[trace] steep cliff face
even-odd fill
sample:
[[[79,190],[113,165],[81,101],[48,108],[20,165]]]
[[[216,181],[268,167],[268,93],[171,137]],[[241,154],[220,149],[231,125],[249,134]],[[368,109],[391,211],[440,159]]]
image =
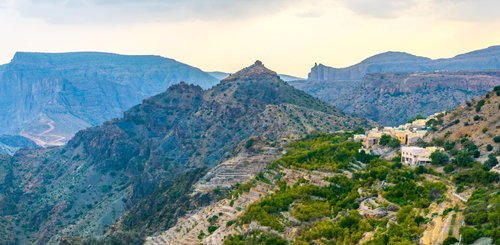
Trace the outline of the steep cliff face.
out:
[[[294,86],[305,91],[334,105],[343,111],[365,117],[387,125],[397,125],[418,114],[428,115],[437,112],[454,108],[464,101],[483,94],[499,84],[499,73],[495,71],[500,69],[500,46],[494,46],[489,48],[460,55],[452,58],[434,60],[405,53],[395,52],[388,52],[371,57],[358,64],[345,68],[334,68],[316,64],[312,69],[307,80],[289,82]]]
[[[399,52],[387,52],[373,56],[364,60],[358,64],[345,68],[336,68],[330,67],[320,64],[313,67],[308,75],[308,80],[313,81],[333,81],[344,80],[342,81],[358,80],[362,79],[365,74],[370,73],[399,72],[424,71],[428,70],[426,63],[432,60],[427,58],[415,56],[410,54]]]
[[[344,82],[346,81],[316,82],[300,81],[291,83],[296,87],[316,96],[321,99],[331,103],[343,111],[374,120],[385,125],[399,125],[418,114],[427,115],[454,108],[465,101],[484,94],[495,86],[500,84],[500,72],[437,72],[435,73],[402,73],[368,74],[360,81]]]
[[[110,121],[100,126],[81,131],[64,147],[31,151],[25,150],[19,152],[13,158],[0,160],[0,166],[9,167],[11,174],[0,183],[0,187],[8,191],[2,201],[11,208],[10,216],[0,216],[0,230],[17,225],[20,231],[15,238],[19,242],[54,243],[65,237],[94,237],[106,232],[140,230],[145,235],[171,226],[178,217],[210,199],[189,196],[192,187],[208,170],[234,154],[236,148],[246,143],[248,139],[275,140],[285,137],[298,136],[315,131],[325,132],[362,126],[368,126],[369,122],[339,112],[331,106],[286,84],[276,74],[258,62],[224,80],[218,85],[205,91],[201,87],[184,83],[172,86],[165,92],[151,98],[125,112],[123,118]],[[120,225],[114,224],[119,219]]]
[[[91,126],[95,126],[109,119],[121,116],[122,112],[134,105],[138,104],[143,99],[158,93],[174,83],[181,81],[191,82],[207,88],[217,83],[216,79],[196,68],[178,62],[174,60],[156,56],[130,56],[102,53],[63,53],[59,54],[29,53],[20,52],[16,54],[12,61],[0,69],[0,123],[1,127],[0,133],[13,134],[19,134],[32,139],[41,145],[59,145],[65,143],[78,130]]]

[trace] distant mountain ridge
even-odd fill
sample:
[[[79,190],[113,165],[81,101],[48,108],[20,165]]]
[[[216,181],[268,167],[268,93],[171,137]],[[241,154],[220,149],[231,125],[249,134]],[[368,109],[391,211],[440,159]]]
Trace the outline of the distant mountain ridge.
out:
[[[434,60],[401,52],[388,52],[373,56],[364,60],[358,64],[345,68],[334,68],[316,64],[312,69],[307,80],[297,81],[291,81],[290,84],[332,104],[346,113],[350,113],[373,120],[385,125],[397,126],[418,114],[430,115],[436,112],[452,109],[465,101],[484,94],[500,83],[500,46],[494,46],[489,48],[458,55],[452,58]]]
[[[58,53],[41,53],[17,52],[10,63],[0,67],[0,134],[20,134],[35,141],[41,145],[62,145],[77,131],[84,128],[97,125],[112,118],[121,116],[126,109],[141,102],[145,98],[161,92],[171,85],[180,81],[186,81],[207,88],[216,84],[218,80],[197,68],[179,62],[172,59],[149,55],[121,55],[108,53],[90,52]]]
[[[34,149],[38,147],[35,142],[21,136],[4,135],[0,135],[0,155],[5,154],[13,155],[16,151],[23,148]]]
[[[413,72],[459,71],[495,70],[500,68],[500,46],[493,46],[488,48],[459,55],[452,58],[433,60],[429,58],[417,56],[402,52],[386,52],[368,58],[359,63],[349,67],[343,68],[334,68],[320,64],[316,64],[308,75],[308,80],[315,81],[356,80],[361,80],[367,73],[390,73]]]

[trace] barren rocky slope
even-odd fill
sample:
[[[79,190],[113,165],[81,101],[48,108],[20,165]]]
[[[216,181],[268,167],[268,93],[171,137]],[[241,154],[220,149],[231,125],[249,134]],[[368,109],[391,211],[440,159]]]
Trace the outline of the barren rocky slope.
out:
[[[443,118],[443,122],[436,127],[435,131],[428,135],[428,139],[436,138],[454,142],[466,137],[472,140],[479,148],[483,156],[500,149],[500,86],[497,86],[494,91],[490,92],[486,95],[468,101],[455,109],[448,112]],[[492,146],[492,149],[487,150],[488,145]],[[498,143],[493,139],[498,136]]]

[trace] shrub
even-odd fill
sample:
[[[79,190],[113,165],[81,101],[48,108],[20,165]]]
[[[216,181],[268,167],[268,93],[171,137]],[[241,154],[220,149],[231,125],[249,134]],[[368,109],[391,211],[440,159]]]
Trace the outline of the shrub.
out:
[[[483,167],[484,170],[487,171],[488,171],[498,164],[498,160],[497,159],[493,154],[489,154],[491,155],[488,155],[488,160],[484,162]]]
[[[385,134],[381,136],[379,144],[385,146],[391,147],[392,148],[396,148],[400,147],[401,144],[399,140],[390,136],[391,135],[385,135]]]
[[[500,143],[500,135],[498,135],[494,137],[493,140],[495,143]]]
[[[254,145],[255,141],[255,140],[251,138],[252,139],[248,139],[245,145],[245,148],[248,149],[252,147]]]
[[[476,108],[476,112],[480,112],[482,107],[484,106],[485,102],[485,100],[481,100],[477,103]]]
[[[443,241],[443,245],[451,245],[455,244],[459,242],[460,241],[455,238],[456,237],[451,236],[447,238]]]
[[[460,151],[454,160],[454,164],[460,167],[471,167],[473,163],[473,159],[471,157],[470,153],[466,151]]]
[[[454,171],[454,168],[452,164],[447,164],[443,169],[445,173],[450,173]]]
[[[454,148],[455,146],[455,142],[450,141],[446,141],[444,144],[445,151],[446,150],[448,151]]]
[[[208,227],[208,232],[211,234],[216,231],[219,227],[214,225],[212,225]]]
[[[462,241],[467,244],[470,244],[477,240],[477,239],[481,237],[481,232],[471,227],[463,227],[459,229],[462,236]]]
[[[493,146],[490,144],[489,143],[486,147],[487,152],[488,151],[492,151],[493,150]]]
[[[431,163],[434,165],[444,165],[448,163],[449,161],[449,157],[444,153],[440,151],[436,151],[431,154]]]
[[[481,151],[477,150],[473,152],[473,156],[474,158],[478,158],[480,156],[480,152]]]

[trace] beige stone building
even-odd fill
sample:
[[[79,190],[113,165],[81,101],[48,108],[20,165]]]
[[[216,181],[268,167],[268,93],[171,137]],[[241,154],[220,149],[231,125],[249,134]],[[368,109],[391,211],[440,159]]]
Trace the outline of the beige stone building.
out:
[[[431,163],[431,159],[430,157],[433,152],[438,151],[442,151],[443,149],[442,148],[434,147],[428,147],[424,148],[412,146],[402,146],[401,149],[401,162],[408,165],[414,167],[412,166],[425,165]]]

